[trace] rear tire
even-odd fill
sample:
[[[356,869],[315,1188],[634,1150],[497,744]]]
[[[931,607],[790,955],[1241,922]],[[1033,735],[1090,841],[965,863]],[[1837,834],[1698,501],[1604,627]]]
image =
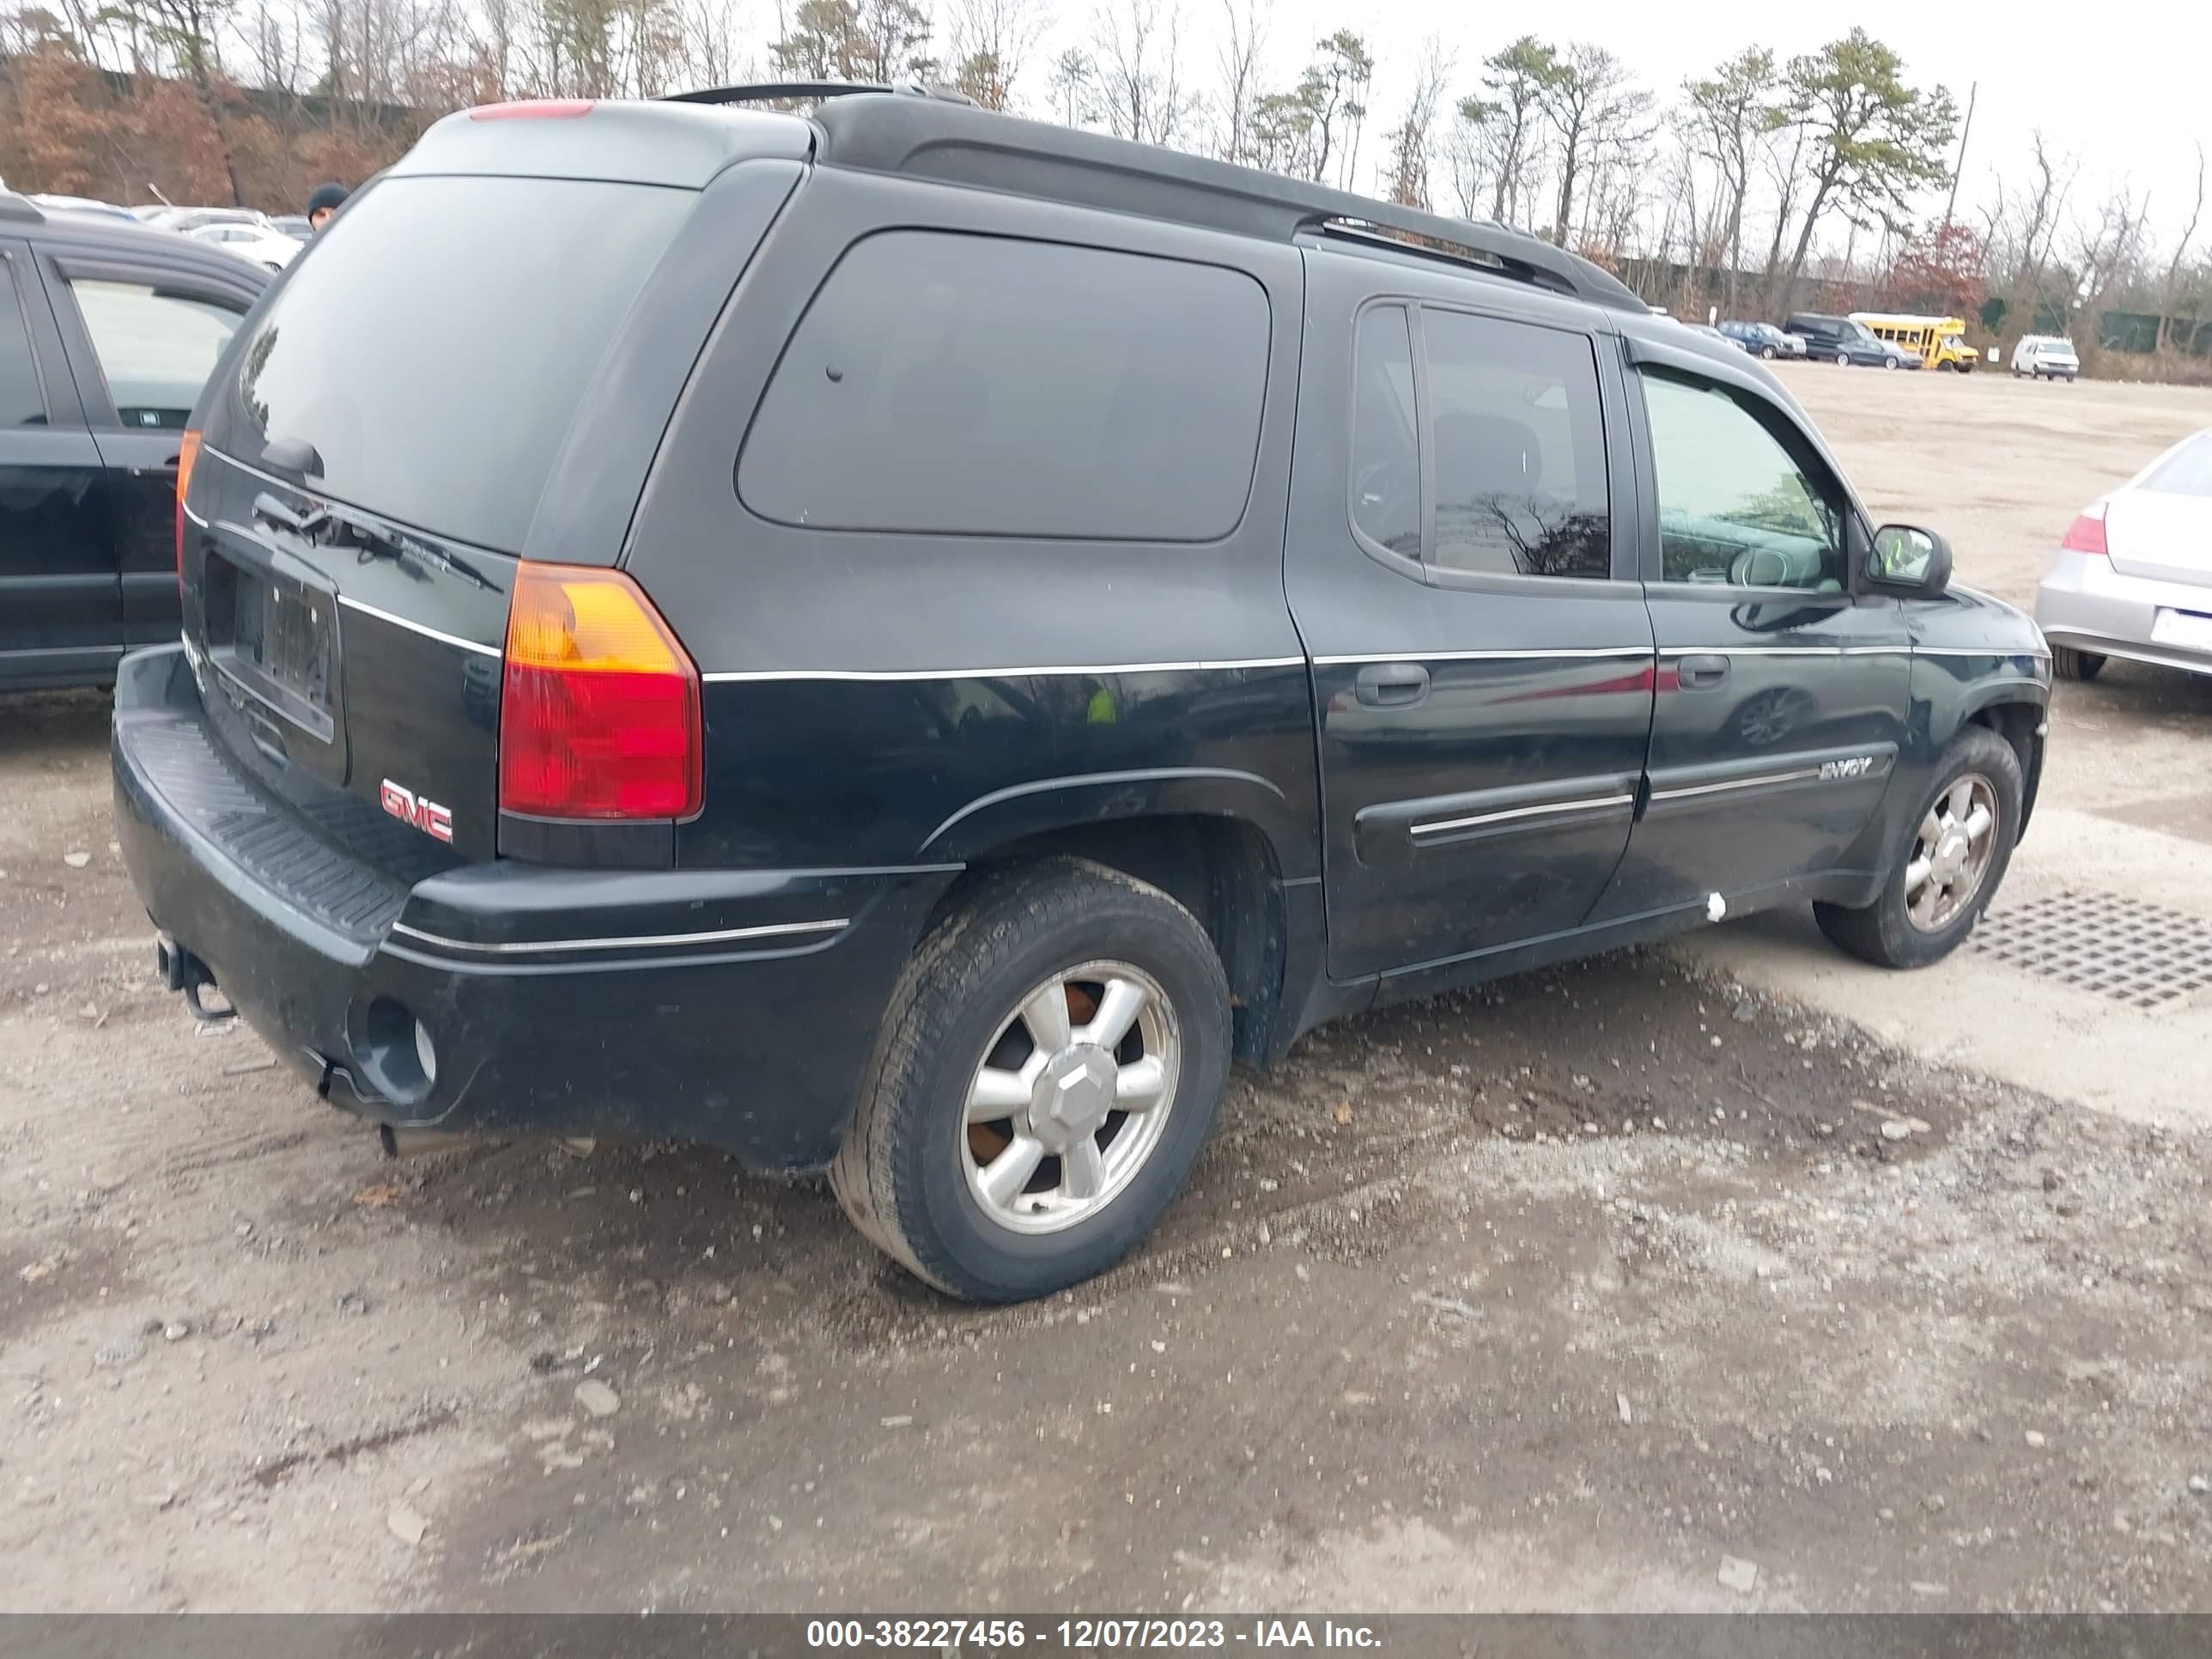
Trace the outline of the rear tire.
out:
[[[920,1279],[963,1300],[1000,1304],[1042,1297],[1107,1271],[1144,1241],[1182,1186],[1212,1128],[1229,1072],[1232,1037],[1228,981],[1210,939],[1192,914],[1163,891],[1096,863],[1063,857],[989,876],[926,937],[895,989],[857,1109],[829,1176],[843,1209],[864,1234]],[[1055,1124],[1048,1110],[1086,1112],[1093,1087],[1112,1102],[1137,1097],[1136,1068],[1150,1062],[1153,1092],[1142,1108],[1111,1109],[1096,1128]],[[1119,989],[1142,1002],[1121,1037],[1086,1038]],[[978,1115],[1019,1083],[1033,1091],[988,1120]],[[1005,1165],[1003,1160],[1063,1139],[1066,1147]]]
[[[2086,683],[2095,679],[2108,660],[2106,655],[2062,646],[2052,646],[2053,672],[2057,678]]]
[[[1889,873],[1875,902],[1860,908],[1815,902],[1814,917],[1823,933],[1840,949],[1876,965],[1899,969],[1922,968],[1947,957],[1971,933],[2001,883],[2016,837],[2024,790],[2020,759],[2006,739],[1984,726],[1972,726],[1961,732],[1943,753],[1932,781],[1895,841]],[[1953,881],[1953,834],[1965,833],[1965,860],[1983,854],[1968,887],[1938,887],[1937,897],[1954,890],[1956,902],[1948,910],[1927,903],[1926,884]],[[1953,810],[1963,799],[1991,815],[1983,833],[1990,838],[1985,850],[1971,832],[1967,811]],[[1915,918],[1915,904],[1929,913]]]

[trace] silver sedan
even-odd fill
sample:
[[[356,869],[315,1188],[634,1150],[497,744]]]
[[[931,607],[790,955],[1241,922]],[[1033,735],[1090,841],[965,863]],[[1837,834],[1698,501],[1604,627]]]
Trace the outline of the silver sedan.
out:
[[[2066,533],[2039,592],[2034,616],[2053,649],[2053,668],[2058,678],[2089,680],[2114,656],[2212,675],[2212,428],[2177,443],[2130,481],[2083,510]]]

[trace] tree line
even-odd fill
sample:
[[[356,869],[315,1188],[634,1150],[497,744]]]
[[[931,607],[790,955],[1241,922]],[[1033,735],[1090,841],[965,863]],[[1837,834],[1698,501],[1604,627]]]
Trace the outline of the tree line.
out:
[[[1202,42],[1178,0],[1103,0],[1080,19],[1056,20],[1036,0],[796,0],[753,12],[720,0],[21,0],[0,21],[0,173],[12,185],[141,202],[147,194],[291,209],[320,177],[359,178],[392,160],[439,113],[501,97],[643,97],[689,86],[769,78],[946,84],[981,104],[1520,228],[1589,255],[1670,308],[1778,318],[1808,301],[1880,302],[1993,319],[2002,337],[2122,305],[2151,313],[2162,352],[2193,343],[2189,318],[2212,317],[2212,266],[2198,246],[2205,170],[2199,149],[2196,199],[2152,221],[2148,201],[2125,180],[2092,191],[2081,161],[2035,137],[2030,155],[1961,206],[1954,176],[1961,113],[1948,88],[1916,83],[1899,52],[1858,28],[1792,58],[1751,45],[1672,88],[1652,88],[1604,46],[1528,35],[1464,64],[1443,39],[1425,40],[1402,58],[1404,90],[1388,110],[1374,107],[1380,43],[1350,26],[1314,40],[1273,40],[1261,0],[1218,0]]]

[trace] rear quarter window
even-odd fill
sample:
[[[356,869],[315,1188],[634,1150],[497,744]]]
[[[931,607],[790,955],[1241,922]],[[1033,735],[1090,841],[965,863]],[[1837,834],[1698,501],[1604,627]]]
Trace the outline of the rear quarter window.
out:
[[[1240,522],[1251,487],[1267,374],[1271,315],[1265,290],[1248,275],[1223,267],[1083,246],[938,232],[892,231],[868,237],[846,252],[793,332],[744,440],[735,473],[738,492],[749,510],[775,522],[809,528],[1097,540],[1206,542],[1228,535]]]

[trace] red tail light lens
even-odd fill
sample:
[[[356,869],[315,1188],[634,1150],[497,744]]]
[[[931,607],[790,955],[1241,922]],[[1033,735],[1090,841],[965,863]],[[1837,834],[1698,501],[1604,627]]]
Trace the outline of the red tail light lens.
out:
[[[620,571],[525,562],[519,567],[507,629],[500,721],[499,799],[505,811],[551,817],[605,819],[686,817],[698,811],[702,798],[703,726],[699,676],[681,643],[635,583]]]
[[[2062,539],[2061,549],[2101,556],[2109,556],[2106,520],[2106,507],[2100,502],[2085,509],[2074,521]]]
[[[185,514],[185,502],[191,479],[201,447],[202,434],[198,430],[188,429],[181,434],[176,471],[174,532],[177,573],[180,592],[183,586]]]

